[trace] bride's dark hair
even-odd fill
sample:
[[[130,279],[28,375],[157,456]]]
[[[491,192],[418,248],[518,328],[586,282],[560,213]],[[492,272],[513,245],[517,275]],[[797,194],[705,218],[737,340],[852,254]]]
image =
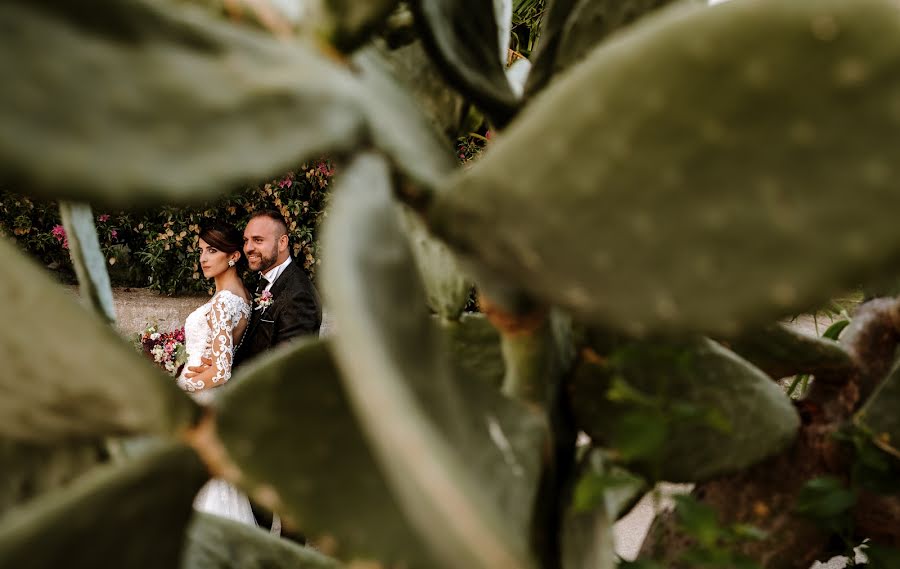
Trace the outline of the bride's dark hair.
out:
[[[200,229],[199,238],[211,246],[228,254],[240,251],[241,255],[236,265],[239,271],[246,261],[242,252],[243,246],[243,234],[235,227],[228,223],[216,221],[205,223]]]

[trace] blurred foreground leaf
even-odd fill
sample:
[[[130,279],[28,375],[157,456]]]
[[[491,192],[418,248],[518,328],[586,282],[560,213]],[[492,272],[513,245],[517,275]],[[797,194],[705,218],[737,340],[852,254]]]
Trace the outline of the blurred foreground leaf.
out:
[[[0,335],[0,356],[6,367],[0,378],[0,437],[46,443],[110,435],[171,432],[193,421],[197,406],[179,390],[172,379],[154,368],[97,316],[80,305],[72,294],[64,290],[46,274],[4,240],[0,240],[0,263],[4,268],[0,281],[0,321],[7,323],[6,331]]]
[[[455,176],[430,208],[430,227],[459,253],[491,274],[522,286],[536,298],[571,311],[575,317],[642,334],[660,330],[732,333],[819,304],[843,288],[892,266],[900,251],[900,236],[892,214],[900,205],[900,195],[892,186],[900,111],[894,95],[900,90],[900,27],[894,0],[793,0],[759,0],[665,11],[627,29],[616,40],[597,49],[528,105],[476,164]]]
[[[206,469],[192,449],[178,445],[171,446],[132,462],[103,467],[78,480],[69,489],[48,494],[6,515],[0,523],[0,566],[36,569],[119,567],[133,569],[153,569],[178,566],[187,525],[193,510],[193,498],[208,478]]]
[[[323,276],[332,309],[342,328],[335,340],[334,350],[348,396],[378,461],[408,517],[445,565],[461,567],[528,567],[526,536],[538,476],[539,451],[547,429],[542,419],[518,403],[507,400],[482,381],[467,382],[456,374],[441,335],[429,317],[425,294],[408,241],[391,198],[388,173],[383,161],[375,155],[359,156],[336,185],[333,210],[325,230],[325,245],[332,256]],[[374,252],[367,245],[380,244]]]

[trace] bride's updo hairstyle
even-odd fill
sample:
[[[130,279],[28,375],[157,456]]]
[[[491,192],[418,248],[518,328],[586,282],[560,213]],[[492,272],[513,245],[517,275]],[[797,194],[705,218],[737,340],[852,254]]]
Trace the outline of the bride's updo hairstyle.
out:
[[[235,252],[241,253],[236,266],[239,272],[245,268],[246,260],[243,254],[243,234],[235,227],[228,223],[216,221],[205,223],[201,228],[198,237],[211,246],[230,255]]]

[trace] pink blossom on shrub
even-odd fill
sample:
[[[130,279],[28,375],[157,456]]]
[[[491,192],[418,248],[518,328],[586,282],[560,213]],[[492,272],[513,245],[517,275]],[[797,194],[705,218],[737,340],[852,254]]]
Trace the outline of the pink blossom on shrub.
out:
[[[317,166],[317,169],[319,173],[325,176],[330,176],[334,174],[334,167],[329,167],[328,163],[324,161],[320,161]]]
[[[57,240],[58,242],[62,243],[62,247],[65,249],[68,249],[68,241],[65,229],[62,225],[57,224],[52,228],[51,233]]]
[[[117,230],[114,229],[110,231],[110,237],[112,240],[116,240],[118,236],[118,234]]]
[[[103,214],[99,216],[98,217],[98,221],[102,222],[106,222],[110,219],[110,215],[108,214]]]

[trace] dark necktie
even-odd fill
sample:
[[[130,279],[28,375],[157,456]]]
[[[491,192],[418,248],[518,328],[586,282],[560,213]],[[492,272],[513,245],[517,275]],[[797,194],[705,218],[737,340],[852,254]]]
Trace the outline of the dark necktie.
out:
[[[256,289],[256,293],[257,295],[261,293],[269,283],[269,281],[261,275],[260,276]]]

